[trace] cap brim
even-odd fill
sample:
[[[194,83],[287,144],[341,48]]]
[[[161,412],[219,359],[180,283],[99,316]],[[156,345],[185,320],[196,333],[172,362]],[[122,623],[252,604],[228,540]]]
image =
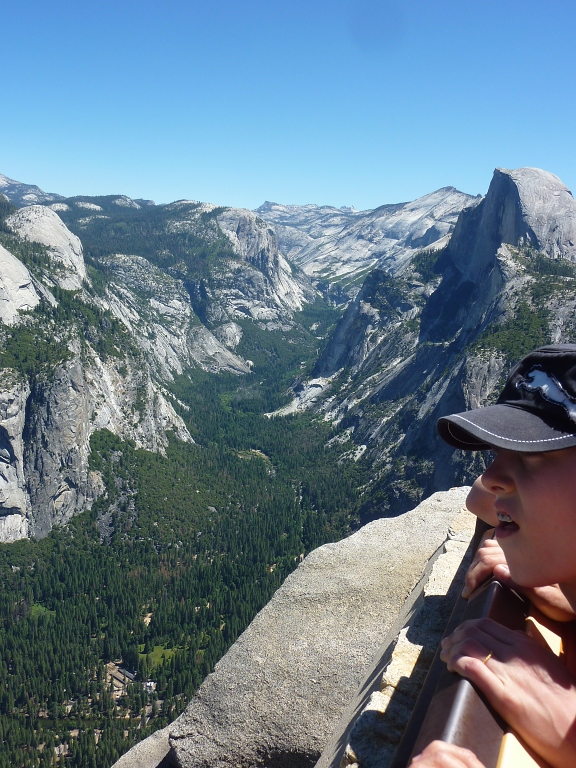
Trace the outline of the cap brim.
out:
[[[438,423],[438,430],[442,438],[453,447],[465,450],[486,450],[494,447],[523,452],[542,452],[562,449],[576,445],[576,423],[573,432],[567,432],[557,429],[539,416],[527,410],[505,404],[499,404],[441,418]]]

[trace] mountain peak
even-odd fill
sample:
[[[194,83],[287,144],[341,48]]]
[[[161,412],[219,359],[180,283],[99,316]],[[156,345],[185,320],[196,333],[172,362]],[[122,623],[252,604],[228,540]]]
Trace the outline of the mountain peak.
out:
[[[497,250],[503,243],[514,246],[531,246],[552,258],[563,258],[576,262],[576,202],[568,189],[556,175],[540,169],[527,167],[513,170],[496,168],[488,192],[473,211],[464,211],[460,216],[449,246],[453,261],[459,270],[474,282],[491,267]]]
[[[61,195],[54,193],[46,193],[35,185],[25,184],[14,180],[0,173],[0,192],[4,194],[13,204],[19,207],[41,203],[46,203],[64,199]]]

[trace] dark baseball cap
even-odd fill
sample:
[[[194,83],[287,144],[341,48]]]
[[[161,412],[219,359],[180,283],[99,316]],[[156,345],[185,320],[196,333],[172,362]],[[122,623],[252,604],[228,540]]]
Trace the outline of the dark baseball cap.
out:
[[[465,450],[486,450],[494,447],[523,452],[545,452],[576,446],[576,344],[561,344],[542,347],[529,354],[512,369],[502,392],[494,405],[441,418],[438,422],[438,430],[442,438],[452,446]]]

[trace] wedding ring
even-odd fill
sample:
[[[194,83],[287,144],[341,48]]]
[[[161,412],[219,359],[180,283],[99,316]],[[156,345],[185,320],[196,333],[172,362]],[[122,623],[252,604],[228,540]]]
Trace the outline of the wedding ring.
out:
[[[486,665],[487,663],[493,655],[493,653],[491,650],[485,658],[484,658],[482,663]]]

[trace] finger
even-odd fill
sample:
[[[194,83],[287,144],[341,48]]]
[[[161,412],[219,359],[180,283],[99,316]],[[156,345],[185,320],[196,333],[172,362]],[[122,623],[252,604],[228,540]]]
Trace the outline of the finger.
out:
[[[452,647],[447,653],[443,650],[441,655],[446,663],[449,671],[457,674],[469,680],[485,693],[490,701],[496,700],[502,693],[503,684],[500,675],[502,665],[494,652],[489,650],[484,646],[474,641],[467,640]]]
[[[486,664],[494,655],[494,651],[481,642],[474,638],[465,636],[449,645],[442,645],[440,657],[447,665],[450,672],[459,671],[462,665],[460,660],[464,658],[480,662]]]
[[[495,567],[500,564],[506,564],[505,555],[496,541],[488,540],[485,546],[481,547],[477,552],[465,576],[465,585],[461,596],[466,598],[482,583],[491,576]]]
[[[500,563],[495,565],[493,571],[494,577],[504,585],[514,589],[518,588],[518,585],[513,581],[508,565],[505,563]]]
[[[483,564],[480,564],[467,572],[465,576],[464,585],[462,592],[462,597],[467,598],[482,584],[492,575],[492,567],[487,567]]]
[[[472,559],[471,567],[472,567],[492,553],[501,552],[504,559],[503,551],[498,542],[493,539],[489,539],[478,547]]]
[[[490,649],[494,649],[500,647],[504,650],[511,646],[516,645],[527,637],[524,632],[517,630],[512,630],[493,620],[488,618],[481,618],[464,621],[447,639],[453,638],[454,641],[458,641],[466,636],[475,637],[477,641],[485,645]]]
[[[488,579],[490,578],[493,572],[493,565],[485,561],[481,561],[472,565],[465,575],[464,582],[464,587],[462,591],[462,596],[467,599],[476,589]]]
[[[468,657],[479,662],[483,662],[491,651],[494,659],[504,663],[516,657],[530,640],[525,633],[506,628],[489,619],[480,619],[465,622],[461,625],[450,635],[441,641],[441,658],[448,666],[449,670],[468,676],[459,659],[463,657]]]
[[[437,765],[440,768],[484,768],[476,756],[469,750],[450,744],[438,741],[434,741],[418,756],[414,758],[411,764],[417,765],[420,768],[436,768]]]

